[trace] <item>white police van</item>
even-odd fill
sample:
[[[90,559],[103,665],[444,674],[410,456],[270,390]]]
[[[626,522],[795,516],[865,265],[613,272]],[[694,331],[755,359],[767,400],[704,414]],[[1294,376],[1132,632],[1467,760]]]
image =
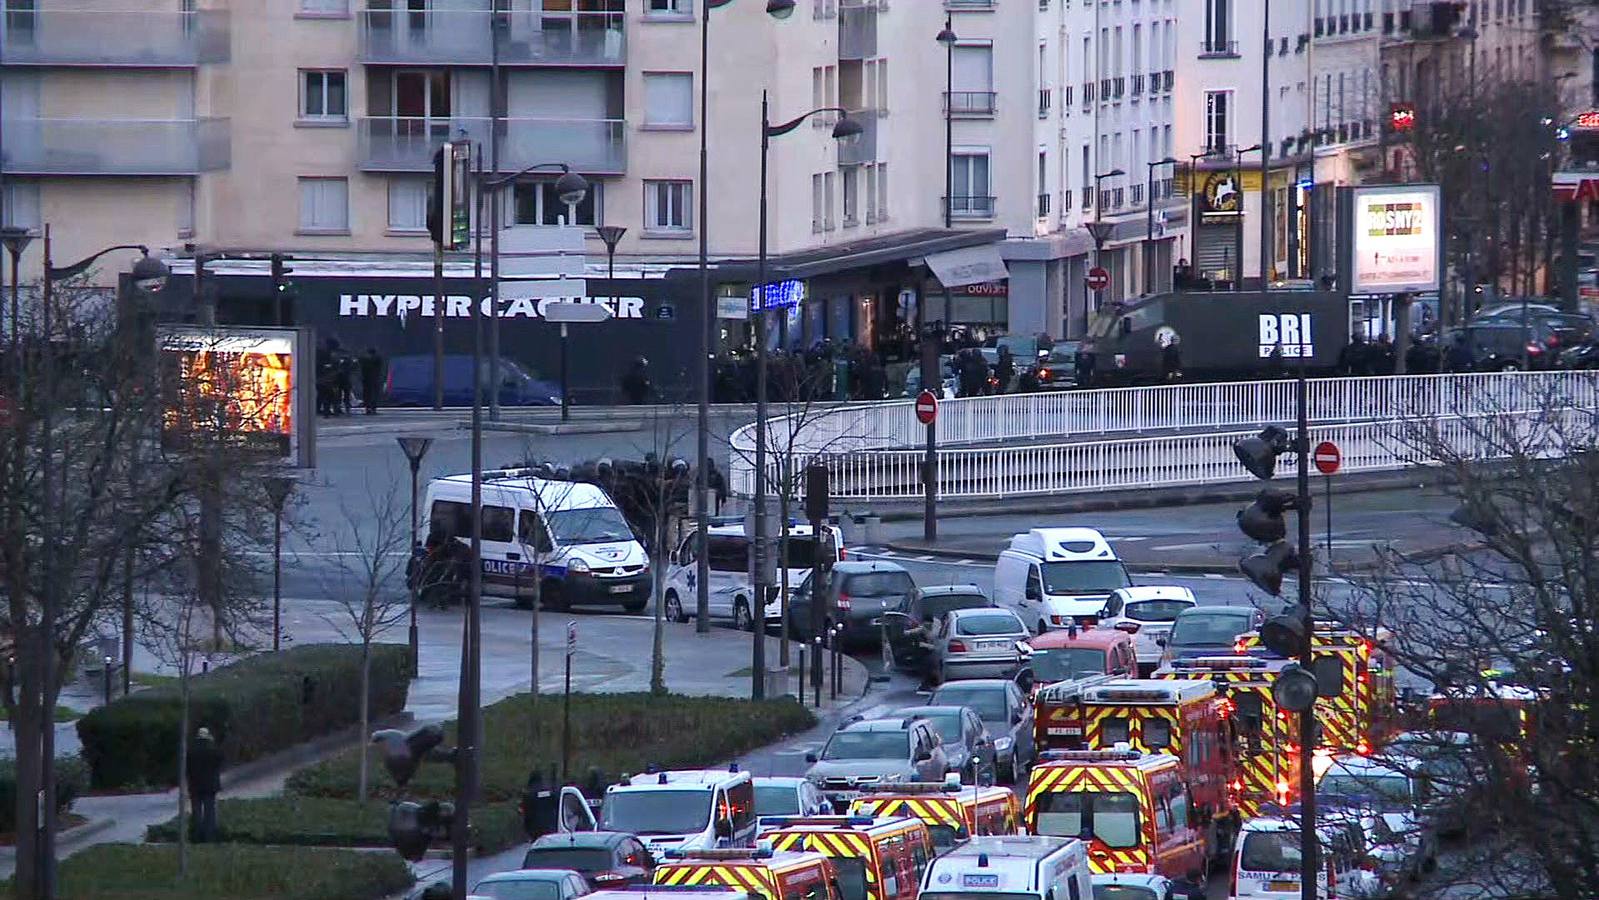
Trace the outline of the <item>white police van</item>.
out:
[[[1047,836],[1007,836],[978,836],[934,859],[925,871],[920,888],[919,900],[981,900],[981,895],[990,894],[1005,900],[1092,900],[1092,876],[1084,843],[1076,839]]]
[[[658,862],[664,861],[666,852],[753,847],[757,831],[754,784],[750,775],[734,766],[721,770],[683,770],[648,773],[628,777],[606,789],[600,824],[602,830],[632,833],[642,841]]]
[[[996,563],[994,582],[995,605],[1015,612],[1023,622],[1038,633],[1074,625],[1089,626],[1119,610],[1111,607],[1113,592],[1133,584],[1124,565],[1099,530],[1080,527],[1035,528],[1013,536]]]
[[[541,479],[530,468],[484,471],[482,489],[482,564],[484,593],[515,598],[520,606],[531,603],[536,587],[546,608],[565,609],[577,605],[618,605],[631,614],[643,611],[651,596],[651,582],[648,556],[621,512],[602,488],[588,483]],[[444,536],[469,546],[471,535],[471,476],[454,475],[431,480],[426,489],[424,508],[428,513],[419,538],[431,546]]]

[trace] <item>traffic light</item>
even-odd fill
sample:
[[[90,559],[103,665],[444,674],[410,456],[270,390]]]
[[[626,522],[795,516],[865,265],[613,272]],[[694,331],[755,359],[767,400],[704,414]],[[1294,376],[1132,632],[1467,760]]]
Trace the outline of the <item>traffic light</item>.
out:
[[[1260,629],[1261,644],[1281,658],[1292,659],[1300,657],[1307,647],[1308,639],[1306,624],[1307,617],[1302,607],[1297,605],[1287,611],[1266,621]]]
[[[413,862],[421,860],[434,842],[446,839],[450,834],[454,820],[454,805],[448,802],[428,801],[421,803],[410,801],[399,801],[391,804],[388,823],[389,836],[395,848],[403,858]]]
[[[471,223],[470,196],[470,178],[471,144],[467,141],[444,142],[435,152],[433,160],[434,171],[426,217],[429,234],[441,250],[458,250],[467,247]]]
[[[292,292],[295,284],[287,277],[295,270],[286,263],[290,258],[281,253],[273,253],[270,258],[271,266],[271,276],[274,293],[280,295]]]
[[[1283,578],[1285,574],[1298,568],[1299,560],[1294,548],[1284,540],[1278,540],[1261,552],[1246,557],[1239,562],[1239,571],[1255,586],[1274,596],[1280,596]]]
[[[436,725],[428,725],[408,733],[392,728],[373,732],[371,742],[382,746],[384,766],[399,787],[405,787],[416,772],[422,762],[430,758],[438,759],[439,755],[435,752],[445,739],[443,729]]]
[[[1275,476],[1276,458],[1290,450],[1290,436],[1283,428],[1276,426],[1268,426],[1258,436],[1242,438],[1233,444],[1234,453],[1247,470],[1258,479],[1269,480]]]
[[[1241,531],[1252,540],[1267,544],[1282,540],[1286,537],[1286,526],[1283,513],[1296,508],[1296,496],[1288,491],[1266,488],[1258,494],[1253,504],[1237,513],[1237,522]]]
[[[1272,684],[1271,691],[1274,703],[1280,709],[1298,713],[1306,713],[1313,707],[1318,695],[1316,678],[1314,674],[1296,664],[1290,664],[1282,670]]]

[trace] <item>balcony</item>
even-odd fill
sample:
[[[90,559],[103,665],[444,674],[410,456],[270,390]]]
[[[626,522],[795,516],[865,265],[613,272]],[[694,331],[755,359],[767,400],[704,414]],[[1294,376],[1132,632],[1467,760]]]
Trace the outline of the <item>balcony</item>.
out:
[[[955,91],[944,93],[945,102],[944,107],[945,113],[954,118],[987,118],[995,116],[997,93],[990,91]]]
[[[626,170],[626,123],[620,119],[503,118],[498,121],[500,137],[500,170],[511,173],[533,164],[563,162],[586,174],[623,174]],[[444,140],[463,138],[485,143],[489,139],[491,119],[482,117],[433,118],[373,117],[359,119],[360,167],[366,171],[393,172],[430,172],[433,152]]]
[[[1050,88],[1039,88],[1039,94],[1038,117],[1041,119],[1047,119],[1052,109],[1052,92]]]
[[[490,65],[493,59],[491,13],[487,8],[478,10],[435,9],[412,11],[365,10],[360,13],[360,58],[363,63],[393,65]],[[521,10],[501,13],[499,63],[509,66],[591,67],[623,67],[626,62],[626,46],[622,12],[537,13]]]
[[[228,12],[220,9],[194,12],[122,11],[97,11],[70,9],[10,10],[0,17],[0,66],[49,66],[186,68],[229,60],[231,31]]]
[[[1132,96],[1135,97],[1142,95],[1144,87],[1145,77],[1143,74],[1136,74],[1132,76],[1131,91]]]
[[[0,163],[9,174],[36,175],[134,175],[167,176],[188,175],[228,168],[231,156],[229,119],[206,118],[181,120],[105,119],[9,119],[0,124]]]
[[[1200,58],[1239,58],[1239,42],[1235,40],[1215,39],[1202,40]]]
[[[839,48],[838,55],[840,60],[863,60],[877,56],[877,0],[854,1],[839,5]]]
[[[1051,207],[1051,195],[1048,193],[1039,193],[1036,199],[1036,218],[1042,219],[1046,218],[1050,215]]]
[[[876,109],[862,109],[849,111],[850,119],[860,124],[862,129],[861,133],[855,136],[841,139],[837,142],[838,164],[842,166],[863,165],[877,162],[877,142],[879,117]]]
[[[949,205],[951,217],[958,220],[977,220],[992,219],[995,214],[996,197],[990,196],[967,195],[957,195],[944,199]]]

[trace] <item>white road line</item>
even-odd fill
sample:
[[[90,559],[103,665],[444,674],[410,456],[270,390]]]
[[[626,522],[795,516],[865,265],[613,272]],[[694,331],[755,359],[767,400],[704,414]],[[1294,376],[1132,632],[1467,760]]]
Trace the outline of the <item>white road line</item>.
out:
[[[914,558],[921,562],[928,562],[932,561],[936,558],[931,555],[920,555]]]
[[[1217,573],[1202,573],[1202,578],[1209,580],[1226,580],[1229,576]]]
[[[957,561],[957,565],[969,566],[974,564],[974,560],[968,558],[964,558]]]

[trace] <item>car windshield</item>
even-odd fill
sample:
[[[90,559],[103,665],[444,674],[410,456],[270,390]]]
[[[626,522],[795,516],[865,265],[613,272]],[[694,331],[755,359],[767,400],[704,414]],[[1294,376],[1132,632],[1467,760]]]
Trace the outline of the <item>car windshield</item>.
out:
[[[976,615],[962,616],[956,619],[956,634],[975,636],[1010,635],[1022,634],[1027,631],[1013,614],[1005,612],[995,612]]]
[[[612,867],[613,859],[611,851],[603,848],[565,847],[532,847],[526,852],[522,868],[527,869],[570,869],[585,873],[603,871]]]
[[[1139,798],[1130,792],[1104,792],[1086,793],[1044,792],[1037,797],[1037,830],[1039,834],[1076,838],[1095,837],[1110,848],[1131,848],[1140,843],[1139,812]]]
[[[1328,772],[1317,786],[1317,794],[1322,797],[1340,800],[1351,805],[1374,808],[1391,812],[1406,812],[1412,810],[1412,799],[1409,779],[1402,774],[1365,774],[1361,775],[1339,772]]]
[[[1092,889],[1094,900],[1159,900],[1153,890],[1138,886],[1128,885],[1094,884]]]
[[[1047,362],[1051,364],[1074,364],[1077,356],[1077,349],[1074,347],[1065,347],[1057,346],[1048,353]]]
[[[1143,622],[1174,622],[1184,610],[1193,608],[1194,604],[1186,601],[1161,599],[1127,603],[1123,611],[1126,617]]]
[[[1239,868],[1248,872],[1283,872],[1300,873],[1301,867],[1300,832],[1296,829],[1279,831],[1247,833],[1241,846]]]
[[[962,718],[960,712],[956,710],[937,712],[923,712],[915,707],[900,711],[905,715],[915,715],[928,721],[946,745],[959,742],[962,738]]]
[[[1129,586],[1131,582],[1121,562],[1116,560],[1087,560],[1047,562],[1042,565],[1045,590],[1051,594],[1108,593],[1118,588]]]
[[[554,510],[546,515],[546,521],[555,543],[563,545],[602,543],[635,540],[634,534],[619,511],[613,507],[594,507],[583,509]]]
[[[894,596],[910,594],[914,591],[914,583],[908,574],[903,572],[873,572],[848,576],[845,581],[844,592],[852,596],[872,597],[877,596]]]
[[[822,755],[822,759],[835,760],[874,759],[890,759],[903,760],[909,757],[908,731],[846,731],[836,733],[828,743]]]
[[[924,618],[935,619],[953,610],[975,608],[984,608],[991,605],[987,597],[980,594],[940,594],[928,596],[924,595],[921,601]]]
[[[1231,613],[1191,612],[1176,618],[1171,637],[1171,642],[1178,645],[1231,644],[1237,636],[1250,628],[1251,616],[1247,614]]]
[[[472,891],[472,896],[488,898],[492,900],[557,900],[560,896],[559,883],[552,881],[538,880],[515,881],[514,880],[479,883]]]
[[[1066,680],[1089,674],[1104,674],[1107,668],[1105,651],[1091,648],[1074,647],[1035,651],[1029,659],[1036,683],[1048,683]]]
[[[762,816],[801,814],[799,792],[794,786],[778,785],[765,785],[757,784],[755,788],[755,811]]]
[[[702,832],[709,826],[711,795],[710,788],[618,791],[608,794],[603,805],[603,830],[631,833],[642,836],[657,835],[694,834]]]
[[[836,856],[831,858],[838,875],[838,880],[843,900],[868,900],[865,860],[859,857],[842,857]]]
[[[938,705],[965,706],[972,708],[985,722],[1004,722],[1008,725],[1008,712],[1004,690],[997,688],[983,688],[955,687],[939,690],[932,696],[930,703]]]

